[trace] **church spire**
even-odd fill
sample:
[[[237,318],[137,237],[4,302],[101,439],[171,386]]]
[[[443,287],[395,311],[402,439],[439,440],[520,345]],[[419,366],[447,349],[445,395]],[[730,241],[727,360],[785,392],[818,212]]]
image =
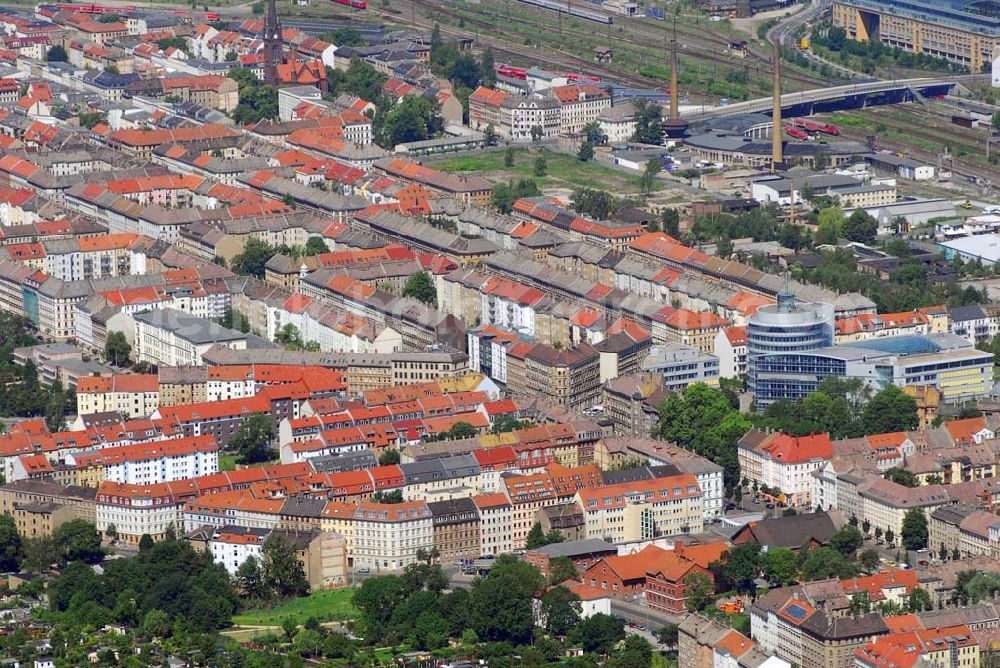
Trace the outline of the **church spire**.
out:
[[[279,82],[277,67],[284,62],[283,51],[282,29],[276,7],[276,0],[268,0],[264,26],[264,82],[273,86],[277,86]]]

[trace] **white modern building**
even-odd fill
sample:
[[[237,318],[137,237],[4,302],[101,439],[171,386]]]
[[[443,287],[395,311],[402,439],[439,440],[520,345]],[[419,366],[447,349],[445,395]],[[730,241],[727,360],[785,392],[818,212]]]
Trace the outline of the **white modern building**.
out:
[[[354,526],[354,564],[357,569],[369,569],[372,573],[398,571],[417,561],[417,551],[431,549],[434,544],[432,513],[425,501],[410,501],[396,504],[361,502],[353,514]]]

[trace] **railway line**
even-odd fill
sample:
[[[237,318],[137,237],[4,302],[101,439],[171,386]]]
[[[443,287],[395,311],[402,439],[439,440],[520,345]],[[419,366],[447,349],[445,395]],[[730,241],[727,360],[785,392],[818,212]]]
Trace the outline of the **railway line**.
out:
[[[942,146],[949,143],[952,147],[969,146],[971,142],[980,143],[980,139],[951,125],[950,121],[932,111],[913,105],[902,107],[895,107],[916,118],[910,119],[896,118],[881,109],[873,109],[874,121],[902,135],[927,143]],[[1000,172],[993,166],[971,161],[960,157],[953,157],[953,174],[972,179],[987,175],[996,183],[1000,183]],[[938,160],[937,152],[908,142],[905,147],[909,155],[936,165]],[[865,136],[872,133],[860,128],[846,127],[842,124],[840,128],[850,138],[864,140]],[[995,148],[1000,151],[1000,145]]]
[[[760,77],[762,86],[769,86],[770,56],[748,49],[750,55],[746,58],[728,58],[724,55],[730,46],[730,39],[707,30],[697,28],[685,23],[677,23],[676,28],[679,55],[710,63],[723,75],[728,71],[741,71],[745,69],[760,71],[762,65],[766,68]],[[615,17],[619,28],[626,32],[615,35],[614,40],[654,52],[661,52],[665,55],[674,34],[674,24],[639,17]],[[784,80],[810,87],[825,81],[819,77],[799,74],[786,68]],[[586,39],[594,39],[594,33],[563,26],[562,32]],[[536,28],[536,23],[511,16],[508,8],[507,22],[521,23]]]
[[[498,61],[509,60],[509,55],[535,62],[542,62],[543,54],[536,48],[519,44],[510,40],[491,36],[482,36],[482,32],[496,30],[496,25],[487,19],[472,19],[449,8],[441,3],[428,0],[410,0],[412,15],[406,18],[409,23],[425,28],[432,28],[435,22],[427,17],[428,12],[449,17],[457,21],[462,20],[467,28],[458,28],[448,25],[441,25],[440,30],[444,33],[464,37],[479,38],[491,44]],[[549,46],[544,56],[549,60],[548,65],[556,64],[594,73],[606,81],[632,87],[662,87],[664,82],[654,78],[641,75],[627,75],[623,73],[595,63],[591,60]],[[400,14],[369,6],[369,11],[389,19],[399,20]],[[479,32],[467,29],[469,25],[479,28]],[[589,34],[588,41],[593,40],[593,35]]]
[[[508,38],[478,35],[492,44],[496,52],[539,62],[539,53],[535,48],[522,45],[513,40],[524,39],[524,31],[503,29],[505,25],[514,25],[538,31],[539,22],[511,13],[511,2],[506,3],[506,13],[499,3],[492,5],[494,11],[477,16],[445,3],[428,0],[411,0],[409,22],[427,26],[433,25],[431,17],[443,15],[474,29],[466,30],[452,26],[442,26],[442,30],[455,35],[472,36],[477,31],[499,33]],[[727,38],[684,25],[677,25],[677,35],[680,55],[699,61],[700,68],[707,73],[708,63],[712,63],[713,76],[724,76],[730,72],[744,72],[755,77],[757,86],[764,91],[768,85],[770,59],[737,58],[720,55],[730,45]],[[614,34],[614,42],[628,44],[632,55],[645,62],[656,62],[656,54],[663,54],[663,61],[673,35],[672,26],[661,25],[650,20],[625,18],[618,25],[627,32]],[[631,74],[593,63],[590,59],[550,46],[551,51],[559,54],[556,62],[598,74],[607,81],[631,86],[664,87],[665,79],[638,74]],[[570,24],[570,16],[560,26],[560,33],[589,43],[595,40],[595,32],[583,30]],[[787,80],[802,86],[814,86],[817,79],[789,72]],[[513,7],[522,13],[526,11],[552,15],[551,11],[514,1]],[[369,3],[369,11],[388,16],[398,16],[394,12],[376,9]],[[713,97],[696,94],[691,96],[699,99]],[[708,43],[707,47],[695,48],[698,43]]]

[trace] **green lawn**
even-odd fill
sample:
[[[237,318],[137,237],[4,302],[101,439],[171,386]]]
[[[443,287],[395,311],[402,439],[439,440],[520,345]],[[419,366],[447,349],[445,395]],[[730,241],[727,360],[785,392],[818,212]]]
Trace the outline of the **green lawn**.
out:
[[[313,616],[321,622],[354,619],[358,613],[350,601],[355,590],[351,588],[335,590],[326,590],[315,592],[309,596],[291,600],[272,608],[248,611],[234,616],[233,623],[237,625],[261,625],[280,626],[282,619],[289,616],[293,617],[300,625]]]
[[[504,165],[505,151],[488,151],[466,156],[454,156],[438,160],[428,159],[426,165],[442,170],[452,172],[475,173],[494,181],[506,181],[512,178],[529,178],[535,180],[540,188],[555,187],[564,187],[568,188],[583,187],[607,190],[621,194],[634,194],[640,191],[640,175],[627,172],[596,162],[581,162],[571,155],[544,150],[536,152],[528,149],[515,149],[514,165],[510,168]],[[534,163],[538,154],[544,155],[547,163],[547,174],[543,177],[534,177]],[[654,184],[654,191],[662,188],[663,184],[658,182]]]
[[[236,466],[237,455],[231,454],[220,454],[219,459],[219,471],[228,471],[235,470]]]

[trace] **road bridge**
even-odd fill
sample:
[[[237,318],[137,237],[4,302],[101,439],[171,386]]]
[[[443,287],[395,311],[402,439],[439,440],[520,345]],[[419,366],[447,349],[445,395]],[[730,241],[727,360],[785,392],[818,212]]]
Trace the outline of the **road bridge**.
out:
[[[784,116],[804,116],[820,113],[913,101],[923,97],[937,97],[946,95],[960,83],[981,79],[986,75],[961,75],[950,77],[932,77],[886,81],[877,80],[783,94],[780,99]],[[684,116],[684,120],[694,123],[716,118],[753,113],[770,113],[773,103],[771,96],[717,107],[709,108]]]

